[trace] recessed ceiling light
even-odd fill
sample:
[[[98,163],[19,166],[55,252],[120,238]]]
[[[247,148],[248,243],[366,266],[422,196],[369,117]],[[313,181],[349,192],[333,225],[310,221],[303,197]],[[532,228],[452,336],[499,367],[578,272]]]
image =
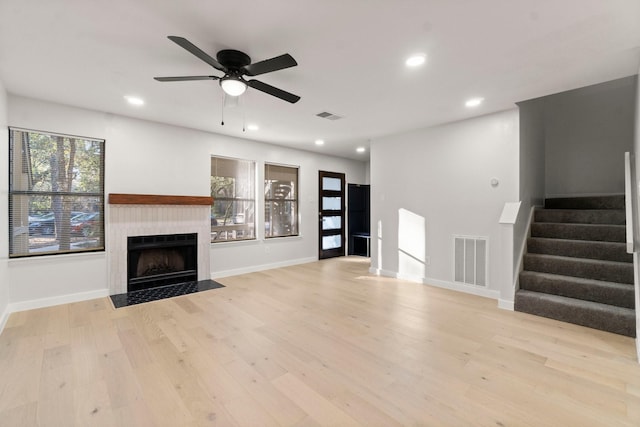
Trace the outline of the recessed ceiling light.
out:
[[[140,106],[144,105],[144,100],[138,97],[132,96],[126,96],[124,97],[130,105]]]
[[[478,97],[479,98],[474,98],[470,99],[465,102],[465,106],[470,108],[479,106],[484,100],[484,98]]]
[[[259,126],[255,124],[249,124],[247,127],[247,129],[251,131],[255,131],[259,130]]]
[[[365,147],[359,147],[355,150],[359,153],[364,153],[366,151]]]
[[[426,55],[424,54],[415,54],[410,57],[405,61],[405,65],[408,67],[416,67],[421,65],[425,63],[426,59]]]
[[[316,141],[315,139],[315,145],[322,146],[320,145],[324,145],[325,141],[321,139],[317,139]]]

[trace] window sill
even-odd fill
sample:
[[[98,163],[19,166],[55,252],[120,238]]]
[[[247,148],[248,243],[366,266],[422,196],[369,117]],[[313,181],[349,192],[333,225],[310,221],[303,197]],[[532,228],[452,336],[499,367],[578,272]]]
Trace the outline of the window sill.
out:
[[[233,245],[242,246],[249,246],[259,244],[261,241],[257,239],[249,239],[245,240],[223,240],[216,242],[209,242],[212,249],[217,247],[221,247]]]
[[[106,250],[95,250],[97,251],[92,251],[69,253],[55,253],[39,255],[12,257],[8,257],[7,259],[9,263],[37,262],[35,261],[48,262],[54,260],[59,260],[79,258],[106,258]]]
[[[293,235],[289,236],[283,236],[265,237],[264,240],[266,242],[270,242],[268,243],[286,240],[302,240],[302,236],[300,235]]]
[[[303,235],[298,235],[296,236],[290,236],[274,237],[248,240],[222,241],[214,243],[212,241],[210,244],[212,250],[217,247],[222,247],[234,245],[241,246],[250,246],[264,244],[273,244],[284,243],[294,241],[299,241],[303,240]]]

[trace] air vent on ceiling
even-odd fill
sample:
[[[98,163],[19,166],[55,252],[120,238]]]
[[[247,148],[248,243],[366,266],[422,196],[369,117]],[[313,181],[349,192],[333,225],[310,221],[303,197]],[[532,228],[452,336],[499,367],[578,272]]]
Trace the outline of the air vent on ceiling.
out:
[[[316,114],[319,117],[324,118],[330,120],[338,120],[343,118],[344,117],[340,116],[327,112],[323,112]]]

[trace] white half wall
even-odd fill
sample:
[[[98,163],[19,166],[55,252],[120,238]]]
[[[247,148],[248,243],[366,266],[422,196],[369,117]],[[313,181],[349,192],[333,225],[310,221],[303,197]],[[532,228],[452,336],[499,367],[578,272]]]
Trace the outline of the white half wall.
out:
[[[514,109],[471,119],[387,137],[373,142],[371,152],[372,271],[475,293],[482,289],[484,295],[497,297],[500,285],[500,216],[505,203],[518,201],[518,174],[519,136],[518,111]],[[486,287],[459,285],[453,281],[453,235],[488,237],[488,279]],[[498,182],[492,186],[493,178]]]
[[[242,139],[57,104],[44,101],[9,95],[7,125],[24,128],[105,139],[105,192],[201,196],[210,195],[210,156],[215,155],[247,159],[256,161],[258,170],[257,213],[264,209],[260,199],[263,195],[262,181],[265,161],[300,166],[300,237],[263,240],[264,232],[258,231],[258,241],[211,244],[210,259],[211,273],[215,276],[280,266],[289,263],[304,262],[317,259],[318,237],[317,222],[317,189],[318,169],[345,173],[348,182],[366,183],[366,162],[344,159]],[[2,287],[9,283],[9,303],[18,307],[27,307],[29,301],[59,301],[63,295],[95,295],[108,290],[106,253],[99,253],[6,260],[6,244],[0,253],[0,275],[2,266],[8,264],[8,279],[0,283],[0,299]],[[0,241],[7,242],[7,215],[6,198],[8,187],[5,174],[1,174],[0,227]],[[109,235],[109,205],[106,205],[106,235]],[[0,150],[0,161],[8,163],[6,150]],[[265,228],[262,217],[258,223],[258,230]],[[112,247],[107,239],[107,252]],[[3,99],[0,90],[0,110]]]

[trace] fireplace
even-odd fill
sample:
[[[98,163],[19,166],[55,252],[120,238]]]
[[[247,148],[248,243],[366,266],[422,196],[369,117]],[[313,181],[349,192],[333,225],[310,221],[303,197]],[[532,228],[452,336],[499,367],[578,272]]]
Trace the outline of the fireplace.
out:
[[[127,292],[198,280],[197,267],[198,258],[197,253],[198,242],[197,233],[185,234],[154,235],[144,236],[132,236],[127,238]]]

